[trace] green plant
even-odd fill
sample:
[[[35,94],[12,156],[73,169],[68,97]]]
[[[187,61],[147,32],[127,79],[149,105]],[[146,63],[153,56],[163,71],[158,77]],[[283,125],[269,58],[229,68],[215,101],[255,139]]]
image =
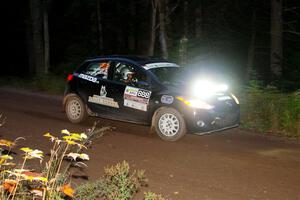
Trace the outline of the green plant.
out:
[[[139,190],[140,186],[145,185],[146,181],[145,175],[143,170],[141,170],[130,172],[130,168],[128,163],[125,161],[121,162],[123,163],[119,163],[114,166],[106,167],[104,170],[105,175],[104,176],[104,197],[109,200],[126,200],[131,199],[138,190]]]
[[[135,170],[131,171],[129,164],[125,161],[112,166],[106,167],[104,170],[104,176],[95,182],[89,182],[78,187],[77,186],[75,197],[77,199],[84,199],[95,200],[99,198],[103,198],[109,200],[128,200],[132,199],[142,186],[146,186],[147,178],[146,180],[145,174],[143,170]],[[153,193],[149,194],[148,196],[150,199],[151,195],[159,198]],[[158,200],[164,200],[163,199],[156,199]]]
[[[94,182],[88,182],[77,187],[76,190],[75,199],[84,199],[95,200],[104,195],[103,189],[105,186],[104,181],[101,179]]]
[[[264,89],[258,86],[253,86],[246,88],[242,95],[241,104],[241,121],[243,127],[258,130],[261,132],[265,132],[282,135],[290,137],[300,137],[300,96],[298,92],[292,93],[283,93],[273,88],[268,88]]]

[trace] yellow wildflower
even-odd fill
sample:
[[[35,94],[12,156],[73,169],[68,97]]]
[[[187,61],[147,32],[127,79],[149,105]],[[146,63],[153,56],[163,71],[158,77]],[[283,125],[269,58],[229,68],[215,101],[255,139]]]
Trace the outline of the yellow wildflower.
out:
[[[62,130],[61,131],[62,134],[70,135],[70,132],[66,129]]]
[[[60,191],[64,193],[66,195],[72,198],[74,194],[74,192],[75,192],[73,188],[71,188],[71,186],[67,184],[62,186],[61,185]]]
[[[15,143],[11,141],[3,139],[0,139],[0,146],[4,146],[11,147],[15,145]]]

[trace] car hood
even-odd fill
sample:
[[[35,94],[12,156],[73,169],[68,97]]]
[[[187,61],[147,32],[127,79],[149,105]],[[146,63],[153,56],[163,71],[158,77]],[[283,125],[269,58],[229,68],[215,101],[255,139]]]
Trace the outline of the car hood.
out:
[[[181,96],[185,96],[188,95],[188,90],[189,90],[188,86],[184,84],[176,85],[171,85],[167,84],[169,85],[165,85],[166,88],[169,93]]]

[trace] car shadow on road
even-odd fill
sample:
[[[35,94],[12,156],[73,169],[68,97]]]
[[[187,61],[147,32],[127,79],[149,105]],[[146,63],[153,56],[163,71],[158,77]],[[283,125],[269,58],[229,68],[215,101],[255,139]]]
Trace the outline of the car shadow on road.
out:
[[[150,138],[156,137],[156,134],[151,133],[150,128],[150,126],[135,124],[129,123],[113,120],[106,119],[100,118],[90,118],[81,125],[91,128],[96,123],[99,128],[102,127],[112,127],[114,132],[122,133],[127,134],[137,135],[143,137],[152,137]]]

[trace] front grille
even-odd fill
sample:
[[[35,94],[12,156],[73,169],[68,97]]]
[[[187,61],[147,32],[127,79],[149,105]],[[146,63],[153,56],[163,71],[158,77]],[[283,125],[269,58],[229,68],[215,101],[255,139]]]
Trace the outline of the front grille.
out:
[[[219,101],[215,103],[215,109],[214,107],[215,112],[222,112],[220,113],[232,112],[236,110],[237,108],[237,106],[235,102],[233,101],[235,100],[227,100],[225,101]]]
[[[215,122],[214,125],[220,128],[221,128],[234,125],[238,123],[239,117],[239,112],[237,111],[233,112],[231,112],[220,114],[219,115],[219,116],[215,118]]]
[[[214,113],[215,115],[214,126],[216,126],[219,128],[221,128],[234,125],[237,123],[238,123],[239,117],[239,108],[238,106],[233,99],[228,99],[230,100],[223,101],[219,101],[215,103]]]

